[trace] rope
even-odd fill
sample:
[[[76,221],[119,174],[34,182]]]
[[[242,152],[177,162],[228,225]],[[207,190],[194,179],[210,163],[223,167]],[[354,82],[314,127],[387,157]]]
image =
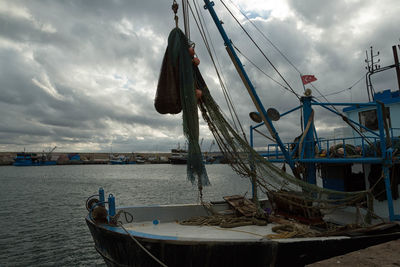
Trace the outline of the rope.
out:
[[[179,224],[184,225],[210,226],[218,226],[222,228],[231,228],[249,225],[254,225],[263,226],[267,225],[267,221],[259,219],[253,217],[249,218],[244,216],[238,217],[234,215],[222,215],[216,214],[209,216],[196,216],[179,222]]]
[[[118,223],[118,226],[122,228],[130,237],[137,245],[153,259],[162,266],[165,267],[167,267],[167,265],[163,263],[163,262],[158,259],[148,250],[132,235],[129,232],[122,224],[123,223]]]
[[[296,237],[313,237],[320,233],[318,231],[312,230],[308,227],[304,225],[289,223],[286,224],[282,224],[272,227],[272,231],[276,232],[278,234],[271,234],[267,235],[268,238],[273,239],[282,239]]]

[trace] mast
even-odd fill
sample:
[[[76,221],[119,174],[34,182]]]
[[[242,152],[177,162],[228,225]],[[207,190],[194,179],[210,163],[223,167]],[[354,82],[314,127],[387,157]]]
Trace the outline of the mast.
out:
[[[397,48],[396,46],[392,46],[392,49],[394,58],[396,73],[398,85],[398,89],[400,92],[400,70],[399,61],[398,57]]]
[[[294,163],[280,138],[278,133],[272,123],[260,99],[241,62],[233,48],[232,43],[225,31],[213,7],[215,2],[210,2],[210,0],[204,0],[205,5],[204,8],[208,10],[222,37],[224,41],[226,49],[240,76],[256,108],[265,124],[271,135],[274,138],[278,145],[287,162],[296,176],[297,173]]]

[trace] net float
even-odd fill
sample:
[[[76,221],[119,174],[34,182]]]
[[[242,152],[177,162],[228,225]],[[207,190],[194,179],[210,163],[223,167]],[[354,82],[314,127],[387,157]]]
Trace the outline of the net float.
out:
[[[202,96],[202,91],[199,89],[195,89],[195,95],[197,100],[200,100]]]
[[[199,58],[196,57],[192,59],[193,64],[196,66],[197,66],[201,63],[200,62]]]

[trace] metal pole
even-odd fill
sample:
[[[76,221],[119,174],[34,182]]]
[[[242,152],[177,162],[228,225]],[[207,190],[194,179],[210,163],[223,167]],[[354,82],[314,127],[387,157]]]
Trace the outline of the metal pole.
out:
[[[396,46],[392,46],[393,53],[395,65],[397,77],[398,85],[399,92],[400,90],[400,70],[399,61],[398,57],[397,48]]]
[[[304,149],[304,156],[306,159],[310,159],[314,158],[315,151],[314,132],[314,125],[312,120],[308,131],[306,134],[304,141],[305,142]],[[304,120],[303,122],[304,126],[305,130],[312,114],[312,109],[311,102],[312,96],[306,96],[301,98],[301,100],[303,103],[303,114]],[[306,181],[311,184],[316,184],[316,170],[315,163],[306,163]],[[299,151],[300,154],[303,151]]]
[[[378,123],[379,128],[380,140],[380,145],[383,161],[382,170],[383,168],[384,179],[387,199],[388,205],[389,217],[390,221],[393,221],[395,216],[394,215],[394,211],[392,194],[391,190],[389,166],[393,165],[392,164],[391,160],[391,153],[388,153],[388,151],[386,145],[384,126],[384,124],[383,119],[387,119],[383,117],[383,107],[384,106],[377,102],[376,106]]]
[[[99,200],[100,204],[99,205],[104,207],[105,197],[104,189],[102,188],[103,187],[99,188]]]

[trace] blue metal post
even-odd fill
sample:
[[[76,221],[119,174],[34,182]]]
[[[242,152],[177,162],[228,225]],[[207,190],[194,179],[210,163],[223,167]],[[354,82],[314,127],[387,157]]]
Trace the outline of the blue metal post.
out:
[[[383,168],[385,186],[388,205],[389,217],[390,220],[393,221],[395,217],[394,212],[392,193],[391,190],[389,166],[393,165],[392,164],[392,150],[387,150],[386,145],[386,141],[384,128],[384,124],[383,120],[387,118],[383,118],[383,112],[382,107],[384,106],[380,103],[377,103],[376,106],[378,123],[379,129],[380,141],[380,145],[382,156],[384,159],[382,170]]]
[[[108,198],[109,210],[109,216],[115,216],[116,212],[115,207],[115,197],[111,194],[110,193]]]
[[[105,197],[104,190],[102,187],[100,188],[99,189],[99,201],[101,204],[99,205],[104,206]]]
[[[304,139],[304,158],[309,159],[314,158],[315,151],[314,130],[313,132],[314,126],[313,121],[311,121],[311,124],[309,129]],[[304,119],[303,121],[304,125],[304,129],[306,129],[309,120],[311,115],[312,115],[311,96],[304,96],[301,100],[303,103],[303,115]],[[311,162],[312,163],[306,163],[307,178],[306,176],[306,178],[308,183],[315,184],[316,184],[316,170],[315,163]]]
[[[257,94],[255,89],[248,76],[241,62],[232,46],[232,42],[228,37],[214,9],[214,2],[210,2],[210,0],[204,0],[205,5],[204,8],[208,10],[222,37],[225,43],[232,55],[237,65],[238,66],[243,77],[249,87],[249,92],[254,103],[263,120],[270,131],[272,136],[276,141],[280,148],[284,156],[286,161],[292,169],[294,173],[296,172],[294,163],[279,136],[267,114],[267,113],[260,99]]]

